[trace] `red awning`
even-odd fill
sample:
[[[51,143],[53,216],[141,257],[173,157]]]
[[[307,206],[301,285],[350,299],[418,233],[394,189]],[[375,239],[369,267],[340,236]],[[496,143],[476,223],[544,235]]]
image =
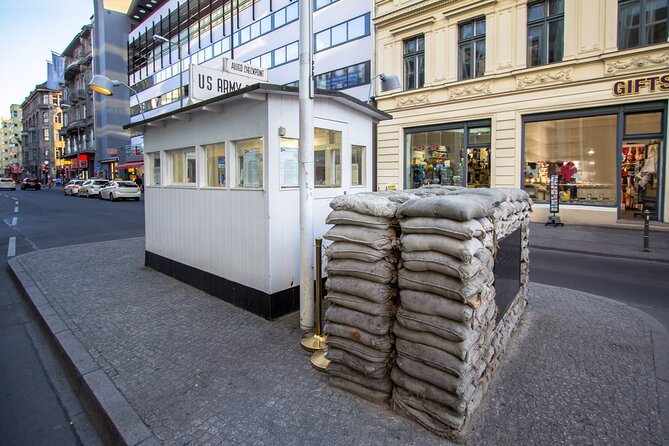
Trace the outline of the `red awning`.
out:
[[[134,168],[142,166],[145,163],[142,161],[139,161],[135,162],[130,162],[122,164],[120,164],[117,166],[117,170],[127,169],[130,168]]]

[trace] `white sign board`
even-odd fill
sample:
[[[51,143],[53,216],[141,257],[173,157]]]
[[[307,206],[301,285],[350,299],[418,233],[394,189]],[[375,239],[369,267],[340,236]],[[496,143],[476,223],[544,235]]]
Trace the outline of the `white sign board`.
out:
[[[298,174],[299,170],[298,155],[298,149],[294,148],[280,147],[280,187],[298,187]]]
[[[248,77],[191,64],[189,71],[190,75],[189,92],[190,99],[194,102],[205,100],[241,89],[252,84],[257,83],[257,80]]]
[[[260,68],[253,65],[232,60],[228,58],[223,58],[223,67],[224,71],[233,74],[244,76],[257,81],[268,82],[268,70],[264,68]]]

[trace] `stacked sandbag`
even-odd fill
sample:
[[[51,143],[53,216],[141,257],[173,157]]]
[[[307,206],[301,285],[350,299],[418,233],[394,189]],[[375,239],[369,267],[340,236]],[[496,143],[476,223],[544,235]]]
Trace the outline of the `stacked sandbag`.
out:
[[[334,225],[323,237],[332,242],[326,249],[327,260],[326,267],[328,278],[326,283],[328,308],[325,314],[326,323],[324,327],[328,349],[327,357],[331,362],[327,369],[331,384],[374,402],[385,403],[389,400],[392,388],[390,370],[394,349],[394,342],[391,331],[396,312],[398,247],[399,243],[395,214],[398,204],[413,197],[403,192],[382,192],[339,196],[329,203],[333,210],[327,218],[326,223]]]

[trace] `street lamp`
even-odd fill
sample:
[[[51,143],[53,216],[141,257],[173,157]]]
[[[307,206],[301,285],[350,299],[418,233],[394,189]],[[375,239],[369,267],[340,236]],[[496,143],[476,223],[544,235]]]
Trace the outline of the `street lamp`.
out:
[[[180,99],[180,107],[183,108],[183,98],[184,94],[183,89],[182,67],[181,54],[181,45],[177,44],[173,42],[167,38],[161,35],[153,35],[153,40],[159,42],[163,43],[167,43],[168,45],[176,47],[178,52],[179,70]]]
[[[370,88],[368,96],[368,103],[371,102],[372,96],[372,90],[375,84],[374,79],[379,78],[381,82],[381,91],[383,92],[400,88],[401,86],[399,79],[396,75],[386,75],[381,73],[371,78],[370,83]]]
[[[134,95],[137,101],[140,112],[144,121],[146,119],[143,113],[141,104],[138,96],[136,91],[126,84],[120,81],[114,80],[102,75],[95,75],[93,77],[88,85],[91,90],[97,92],[106,96],[113,96],[113,87],[121,85],[125,87],[131,91]]]

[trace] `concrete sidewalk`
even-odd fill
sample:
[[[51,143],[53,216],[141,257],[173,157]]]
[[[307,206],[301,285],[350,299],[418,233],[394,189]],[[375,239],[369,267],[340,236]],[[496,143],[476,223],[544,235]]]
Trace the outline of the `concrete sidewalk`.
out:
[[[143,238],[41,250],[11,259],[9,264],[39,319],[44,322],[79,397],[108,442],[131,444],[296,444],[300,445],[385,444],[410,445],[449,444],[416,424],[385,409],[328,386],[327,377],[312,370],[308,355],[299,348],[301,333],[295,314],[271,323],[143,266]],[[470,444],[659,444],[669,439],[669,340],[666,330],[652,318],[628,306],[596,296],[555,287],[532,285],[526,315],[504,358],[500,373],[490,386]],[[76,265],[60,261],[65,258],[78,258]]]

